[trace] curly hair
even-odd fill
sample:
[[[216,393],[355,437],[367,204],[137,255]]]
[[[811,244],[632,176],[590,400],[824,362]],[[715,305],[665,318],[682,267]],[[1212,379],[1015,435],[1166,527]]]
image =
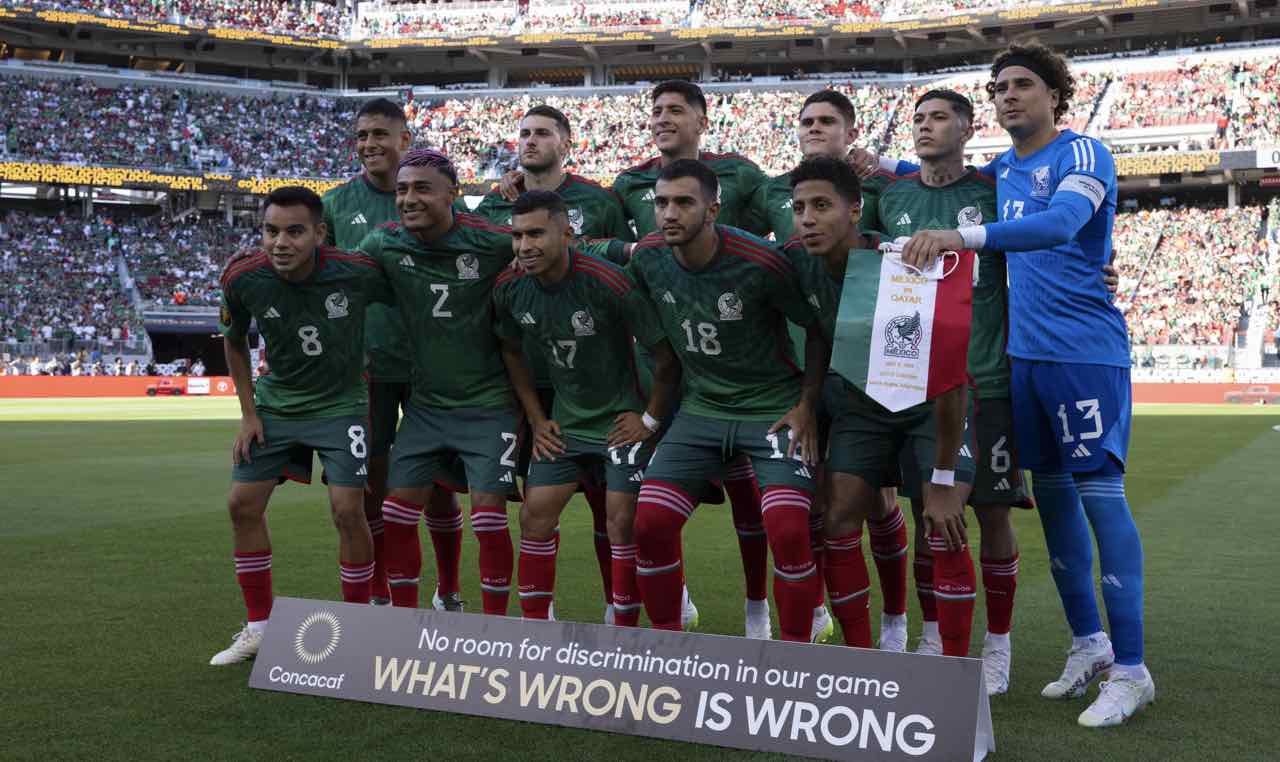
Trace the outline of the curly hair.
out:
[[[1075,83],[1066,58],[1058,54],[1048,47],[1039,43],[1032,43],[1024,45],[1013,44],[1006,50],[997,55],[991,66],[991,77],[985,88],[990,98],[994,100],[997,73],[1014,57],[1026,59],[1035,64],[1034,70],[1045,82],[1048,88],[1058,91],[1059,99],[1054,111],[1055,122],[1060,121],[1070,109],[1071,102],[1075,94]]]

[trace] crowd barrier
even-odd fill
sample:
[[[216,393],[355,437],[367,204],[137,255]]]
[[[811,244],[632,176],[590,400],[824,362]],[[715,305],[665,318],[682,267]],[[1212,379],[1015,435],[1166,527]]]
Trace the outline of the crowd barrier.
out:
[[[235,389],[230,377],[90,377],[0,376],[0,398],[113,397],[130,397],[180,395],[213,396],[234,396]],[[1140,383],[1133,383],[1133,398],[1135,403],[1199,403],[1280,404],[1280,384],[1206,383]]]

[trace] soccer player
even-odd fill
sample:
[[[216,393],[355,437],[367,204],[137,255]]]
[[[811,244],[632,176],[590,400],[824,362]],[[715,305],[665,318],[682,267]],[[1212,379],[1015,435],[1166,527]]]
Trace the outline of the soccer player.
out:
[[[1127,327],[1097,272],[1111,259],[1117,188],[1114,160],[1102,142],[1055,126],[1068,111],[1075,86],[1066,60],[1042,45],[1013,46],[995,58],[988,87],[1001,126],[1009,133],[1014,146],[987,167],[997,179],[1000,220],[914,235],[903,258],[922,265],[947,248],[1003,249],[1008,254],[1010,314],[1008,351],[1012,359],[1012,398],[1018,451],[1033,474],[1033,486],[1056,583],[1074,639],[1062,676],[1041,691],[1046,698],[1080,698],[1095,677],[1108,671],[1097,699],[1078,716],[1081,726],[1118,726],[1154,699],[1154,682],[1143,661],[1143,553],[1141,540],[1124,495],[1123,477],[1131,420],[1130,360]],[[1114,640],[1103,630],[1092,581],[1092,543],[1096,539],[1099,548],[1103,595]]]
[[[800,295],[791,264],[769,243],[736,228],[716,224],[719,186],[715,172],[701,162],[680,158],[662,169],[656,183],[654,205],[661,232],[638,243],[628,267],[639,287],[655,302],[665,332],[680,358],[686,383],[683,402],[647,469],[636,512],[637,580],[649,619],[657,628],[681,630],[682,567],[681,532],[704,488],[721,473],[725,463],[746,455],[763,489],[763,525],[774,560],[774,593],[783,639],[805,642],[810,639],[813,608],[819,585],[808,538],[808,514],[814,486],[810,463],[816,448],[815,411],[825,367],[826,349],[811,309]],[[796,367],[785,322],[788,318],[810,329],[804,374]]]
[[[660,83],[652,90],[652,102],[648,125],[659,155],[618,175],[613,186],[640,238],[659,230],[654,208],[656,182],[662,169],[679,159],[699,160],[712,170],[718,181],[718,223],[738,227],[757,228],[759,223],[751,212],[751,204],[758,188],[767,178],[753,162],[737,154],[714,154],[700,150],[700,142],[709,125],[706,98],[698,85],[686,81],[673,80]],[[751,638],[768,638],[771,630],[767,591],[768,547],[762,522],[759,486],[747,459],[743,458],[731,463],[724,475],[723,485],[731,504],[733,519],[738,535],[746,585],[745,632]],[[696,619],[696,607],[690,605],[685,618]],[[648,358],[640,351],[641,365],[648,365]]]
[[[493,282],[512,260],[510,231],[470,214],[456,214],[451,205],[457,194],[457,171],[445,155],[430,149],[413,149],[402,157],[397,175],[396,202],[401,221],[379,227],[359,247],[379,262],[386,272],[406,326],[412,359],[411,393],[393,448],[388,482],[391,492],[383,504],[388,574],[393,605],[417,607],[421,554],[417,525],[427,503],[441,590],[457,590],[459,544],[453,536],[441,538],[434,528],[443,522],[458,522],[454,515],[432,515],[434,483],[444,477],[453,459],[462,458],[470,491],[472,528],[478,539],[484,613],[503,614],[507,611],[513,555],[504,502],[514,484],[519,418],[491,323]]]
[[[401,106],[383,97],[366,102],[357,113],[355,125],[355,149],[362,166],[362,173],[323,194],[328,245],[351,251],[378,225],[398,220],[395,202],[396,173],[401,156],[413,141]],[[368,486],[364,495],[364,505],[375,548],[375,573],[371,584],[374,604],[390,604],[384,559],[384,532],[381,508],[386,492],[388,457],[401,409],[409,397],[409,372],[411,364],[403,322],[395,305],[370,304],[366,318],[366,350],[369,378],[370,445],[368,459]],[[438,505],[434,515],[456,514],[456,520],[441,527],[431,526],[432,532],[450,533],[461,543],[461,516],[452,491],[442,487],[434,492],[432,498]],[[436,595],[451,608],[460,607],[458,590],[438,590]]]
[[[332,517],[338,531],[340,573],[344,601],[368,604],[374,564],[372,540],[362,507],[368,445],[366,414],[368,401],[363,366],[365,307],[373,299],[388,299],[377,263],[365,256],[348,254],[321,245],[326,236],[321,198],[306,188],[291,186],[274,190],[265,200],[262,251],[232,259],[221,277],[222,299],[220,323],[228,366],[241,405],[241,425],[232,448],[232,485],[228,501],[233,531],[236,575],[248,610],[248,622],[228,648],[212,657],[211,665],[226,665],[250,659],[258,651],[272,607],[271,548],[265,513],[279,476],[309,479],[311,451],[318,453],[327,474]],[[254,319],[266,341],[271,373],[253,383],[246,337]],[[307,472],[299,473],[291,467],[297,447],[307,450]]]
[[[884,601],[880,644],[883,649],[899,651],[906,649],[907,537],[906,524],[896,500],[895,487],[884,486],[881,499],[868,516],[872,553],[877,569]],[[844,161],[857,137],[856,114],[853,104],[844,94],[834,90],[821,90],[810,95],[803,104],[797,122],[797,140],[804,158],[823,156]],[[753,213],[767,220],[766,226],[782,246],[795,234],[791,174],[786,172],[761,184],[753,201]],[[822,523],[826,510],[826,492],[823,488],[815,501],[811,515],[811,539],[815,541],[814,554],[820,569],[823,562]],[[892,174],[879,169],[862,184],[863,210],[875,206],[875,195]],[[815,629],[828,626],[830,618],[825,605],[815,609]],[[876,217],[873,213],[863,216],[860,224],[863,230],[873,230]],[[792,337],[802,347],[804,338],[793,326]]]
[[[879,492],[885,474],[893,471],[900,450],[909,446],[917,463],[930,465],[924,513],[931,541],[945,550],[957,550],[964,545],[963,505],[972,481],[972,460],[962,452],[965,392],[961,386],[933,400],[899,412],[890,412],[856,387],[836,375],[824,391],[825,404],[832,418],[826,467],[830,495],[825,523],[826,553],[824,568],[831,605],[849,646],[871,647],[867,597],[870,582],[860,548],[863,523],[871,513],[884,507]],[[845,162],[827,157],[817,157],[804,161],[792,174],[794,212],[798,241],[811,258],[820,258],[824,265],[804,268],[794,240],[787,251],[801,273],[801,280],[811,304],[818,304],[824,322],[833,325],[849,256],[870,255],[870,245],[858,229],[862,190],[855,174]],[[905,643],[905,632],[893,640]],[[904,479],[914,479],[916,474],[904,474]]]
[[[513,205],[512,238],[523,272],[512,270],[500,277],[494,295],[497,328],[509,374],[532,426],[533,450],[522,511],[519,568],[520,603],[526,618],[547,618],[553,595],[557,547],[555,536],[558,517],[584,477],[607,485],[608,538],[611,544],[614,624],[635,626],[641,606],[636,590],[633,528],[636,500],[661,420],[668,416],[677,393],[681,369],[650,301],[618,266],[570,248],[573,232],[566,203],[554,191],[536,190],[523,194]],[[532,384],[524,356],[531,348],[545,356],[556,394],[549,418]],[[632,353],[632,337],[654,353],[654,387],[647,406],[642,399]]]
[[[981,528],[981,558],[988,624],[982,652],[988,693],[997,694],[1007,692],[1010,666],[1010,633],[1018,563],[1017,544],[1009,514],[1011,505],[1031,507],[1021,480],[1015,452],[1006,346],[1007,295],[1005,254],[997,251],[979,251],[979,281],[973,292],[973,318],[968,363],[975,394],[968,430],[969,444],[975,448],[976,474],[969,498]],[[915,101],[912,132],[921,171],[888,181],[877,196],[877,217],[890,238],[906,237],[919,230],[946,228],[996,219],[995,181],[964,164],[964,147],[973,134],[973,105],[966,97],[949,89],[929,90]],[[916,518],[915,576],[924,622],[918,653],[967,655],[977,583],[968,547],[934,554],[924,532],[919,484],[909,479],[903,490],[910,495]],[[917,469],[904,467],[904,475]]]
[[[556,108],[544,104],[532,107],[523,115],[518,128],[517,150],[520,169],[482,199],[474,212],[497,224],[510,225],[516,193],[525,190],[543,190],[555,192],[564,200],[572,237],[580,239],[612,239],[626,243],[635,240],[617,194],[586,178],[566,171],[563,166],[571,147],[571,125],[566,116]],[[593,514],[594,544],[605,595],[605,622],[610,624],[613,615],[611,586],[612,550],[608,532],[605,486],[587,478],[581,485]],[[541,350],[527,336],[524,356],[532,372],[538,395],[542,399],[544,415],[550,415],[554,396],[551,374]],[[527,475],[532,437],[524,436],[519,461],[521,475]]]

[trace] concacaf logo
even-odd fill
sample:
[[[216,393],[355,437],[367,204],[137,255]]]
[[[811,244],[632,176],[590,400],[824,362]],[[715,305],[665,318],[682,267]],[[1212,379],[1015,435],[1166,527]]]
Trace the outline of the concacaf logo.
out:
[[[305,618],[300,625],[294,639],[294,650],[299,660],[308,665],[319,664],[334,653],[340,641],[342,629],[337,616],[329,611],[317,611]]]

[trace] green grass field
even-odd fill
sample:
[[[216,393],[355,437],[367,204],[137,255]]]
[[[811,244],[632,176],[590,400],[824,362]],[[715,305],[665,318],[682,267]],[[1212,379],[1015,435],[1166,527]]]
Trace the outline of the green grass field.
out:
[[[275,758],[600,759],[619,760],[777,758],[670,742],[249,690],[249,665],[214,669],[206,663],[238,627],[244,612],[233,576],[224,501],[237,414],[234,399],[158,399],[128,400],[0,400],[0,547],[8,608],[0,644],[0,758]],[[992,702],[998,749],[995,760],[1259,760],[1276,758],[1274,726],[1280,688],[1276,636],[1280,607],[1269,580],[1278,556],[1266,538],[1280,536],[1280,433],[1274,407],[1141,407],[1135,425],[1127,490],[1146,546],[1148,663],[1157,681],[1157,703],[1124,729],[1085,732],[1073,722],[1084,703],[1048,703],[1037,693],[1061,668],[1068,633],[1048,573],[1039,523],[1030,511],[1015,516],[1022,544],[1011,693]],[[337,597],[336,550],[322,487],[290,485],[277,491],[271,509],[276,593],[321,598]],[[727,508],[703,506],[685,531],[688,577],[706,632],[739,634],[742,624],[740,564]],[[564,514],[557,609],[560,618],[598,621],[602,608],[586,506],[576,500]],[[464,599],[480,601],[470,533],[464,558]],[[912,610],[913,637],[920,616]]]

